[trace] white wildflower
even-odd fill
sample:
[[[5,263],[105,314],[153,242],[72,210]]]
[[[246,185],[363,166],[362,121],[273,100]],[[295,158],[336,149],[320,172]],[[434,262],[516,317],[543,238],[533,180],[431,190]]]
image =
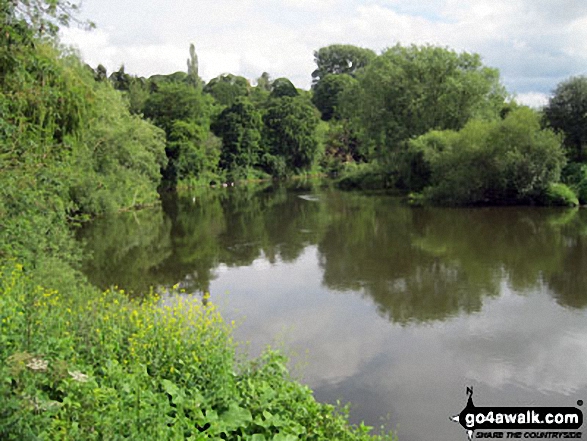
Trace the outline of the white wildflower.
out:
[[[74,372],[68,371],[69,375],[76,381],[81,382],[86,382],[89,380],[89,376],[80,372],[81,371],[72,371]]]
[[[34,357],[25,365],[29,368],[34,371],[46,371],[48,366],[48,362],[49,361]]]

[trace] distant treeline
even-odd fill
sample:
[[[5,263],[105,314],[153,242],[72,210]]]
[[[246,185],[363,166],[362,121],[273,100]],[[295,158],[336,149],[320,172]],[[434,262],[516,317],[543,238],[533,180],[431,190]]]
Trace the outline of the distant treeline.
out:
[[[308,173],[322,173],[337,177],[342,188],[396,188],[411,194],[411,200],[418,203],[465,204],[553,204],[572,205],[587,202],[587,173],[584,150],[587,139],[587,77],[572,78],[560,84],[546,108],[540,112],[517,104],[501,85],[498,70],[484,66],[479,55],[431,46],[393,46],[379,54],[368,49],[347,45],[333,45],[316,50],[311,91],[299,90],[286,78],[273,79],[266,72],[253,82],[229,73],[205,82],[199,77],[196,48],[190,44],[185,72],[142,78],[125,73],[124,65],[110,75],[102,65],[93,68],[83,63],[75,53],[58,45],[55,35],[59,26],[73,20],[76,5],[69,2],[17,2],[2,0],[0,6],[4,27],[0,37],[0,129],[3,141],[0,147],[0,208],[1,222],[0,255],[43,255],[57,248],[67,248],[66,226],[72,219],[156,202],[158,188],[232,182],[245,179],[279,178]]]
[[[126,97],[131,112],[149,120],[165,131],[168,163],[163,170],[164,181],[169,185],[186,185],[272,176],[280,178],[302,173],[319,172],[339,177],[341,187],[378,188],[396,188],[413,193],[413,200],[455,205],[470,204],[553,204],[572,205],[586,202],[584,158],[584,146],[587,140],[587,78],[572,78],[560,84],[546,108],[538,111],[519,105],[500,83],[499,72],[482,64],[480,56],[432,46],[402,46],[398,44],[378,54],[370,50],[349,45],[332,45],[315,51],[316,70],[312,73],[313,83],[310,91],[298,90],[286,77],[273,80],[266,71],[252,84],[244,77],[226,73],[205,83],[198,77],[198,63],[195,48],[191,44],[186,72],[141,78],[125,73],[124,66],[109,75],[101,64],[95,70],[95,80],[110,83]]]

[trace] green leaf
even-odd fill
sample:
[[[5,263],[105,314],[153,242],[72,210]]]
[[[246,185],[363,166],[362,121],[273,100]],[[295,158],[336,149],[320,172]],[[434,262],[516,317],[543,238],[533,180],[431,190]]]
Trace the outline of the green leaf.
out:
[[[232,403],[227,411],[221,415],[221,418],[226,425],[228,430],[234,430],[242,426],[246,425],[246,423],[252,422],[252,416],[249,410],[240,407],[236,404]]]

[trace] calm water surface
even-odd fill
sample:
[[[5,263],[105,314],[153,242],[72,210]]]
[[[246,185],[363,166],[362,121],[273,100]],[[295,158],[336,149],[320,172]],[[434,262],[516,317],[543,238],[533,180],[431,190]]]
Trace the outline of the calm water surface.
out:
[[[466,402],[465,386],[474,385],[476,406],[575,406],[578,400],[587,400],[587,211],[532,208],[484,208],[466,209],[410,208],[391,196],[345,193],[309,184],[287,189],[283,187],[217,189],[165,199],[162,208],[118,215],[94,221],[78,234],[93,257],[85,263],[85,271],[92,282],[101,287],[117,285],[137,294],[153,286],[164,288],[179,283],[192,296],[208,291],[227,319],[239,322],[236,335],[254,356],[268,344],[280,346],[292,356],[293,371],[315,390],[318,400],[352,402],[351,420],[396,429],[401,441],[466,440],[465,431],[447,418],[461,411]]]

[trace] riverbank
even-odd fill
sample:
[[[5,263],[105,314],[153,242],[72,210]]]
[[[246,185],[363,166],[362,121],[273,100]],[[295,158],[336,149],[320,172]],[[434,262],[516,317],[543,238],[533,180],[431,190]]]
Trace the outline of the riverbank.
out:
[[[2,344],[0,348],[0,395],[4,404],[0,417],[0,438],[9,440],[46,439],[203,439],[211,438],[264,440],[325,439],[394,439],[392,435],[369,436],[370,427],[349,425],[345,409],[316,402],[309,388],[298,383],[291,378],[286,367],[286,359],[278,353],[269,350],[252,362],[237,359],[232,333],[233,324],[225,323],[211,302],[205,305],[199,300],[189,300],[178,291],[161,296],[152,293],[140,302],[129,300],[124,291],[114,289],[99,293],[89,286],[72,297],[36,285],[19,264],[3,267],[0,285],[0,324]]]

